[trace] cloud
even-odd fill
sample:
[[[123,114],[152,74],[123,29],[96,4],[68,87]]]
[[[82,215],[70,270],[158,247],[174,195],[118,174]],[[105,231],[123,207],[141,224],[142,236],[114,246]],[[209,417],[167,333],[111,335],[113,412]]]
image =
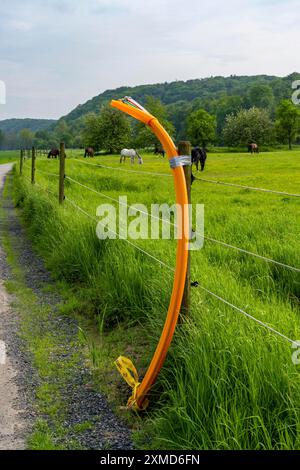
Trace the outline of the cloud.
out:
[[[124,4],[118,2],[108,1],[99,0],[97,1],[91,2],[90,10],[91,14],[102,15],[117,15],[121,14],[128,13],[130,12],[130,8],[129,5]]]
[[[29,31],[33,28],[33,24],[31,22],[19,20],[10,20],[8,24],[8,29],[13,30],[19,31],[21,32],[25,32]]]
[[[188,79],[216,75],[245,74],[270,74],[285,75],[299,68],[297,53],[300,15],[299,0],[237,0],[201,2],[197,0],[154,0],[147,2],[135,0],[55,0],[2,0],[0,6],[0,80],[5,80],[7,87],[7,105],[0,108],[0,119],[9,116],[24,116],[57,117],[66,113],[78,104],[107,89],[119,86],[170,81],[177,79]]]

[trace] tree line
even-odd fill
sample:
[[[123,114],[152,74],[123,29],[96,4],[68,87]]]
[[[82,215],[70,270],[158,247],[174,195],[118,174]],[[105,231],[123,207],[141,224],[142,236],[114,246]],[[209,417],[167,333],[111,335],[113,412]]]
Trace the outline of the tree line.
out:
[[[184,131],[184,138],[188,138],[193,144],[205,147],[209,145],[225,145],[229,147],[245,147],[250,143],[254,142],[260,145],[288,144],[291,150],[293,142],[298,142],[300,137],[300,109],[289,100],[282,100],[277,107],[273,118],[267,108],[252,107],[248,109],[238,109],[225,115],[224,126],[218,134],[217,116],[201,108],[197,109],[184,117],[183,127]],[[122,147],[153,148],[157,143],[156,138],[150,130],[142,124],[131,120],[117,110],[104,105],[98,113],[90,113],[84,119],[84,125],[82,133],[82,141],[87,146],[110,153],[118,152]],[[144,105],[152,114],[156,116],[168,131],[172,137],[176,139],[176,128],[170,119],[166,108],[159,99],[148,96]]]
[[[291,102],[291,80],[299,78],[297,73],[283,79],[275,77],[213,77],[209,79],[135,87],[132,91],[136,99],[140,100],[145,107],[161,121],[175,140],[190,139],[194,145],[206,146],[210,145],[234,147],[244,147],[250,142],[255,142],[261,145],[272,146],[278,144],[288,144],[291,149],[293,143],[300,143],[300,128],[299,107]],[[115,152],[124,147],[149,148],[155,146],[155,137],[145,126],[125,116],[120,112],[109,107],[109,98],[124,95],[128,90],[124,88],[117,90],[110,90],[78,107],[67,116],[48,128],[34,132],[28,128],[22,129],[17,133],[7,133],[0,130],[0,148],[28,148],[33,145],[39,148],[57,147],[60,141],[64,141],[67,147],[79,148],[92,145],[96,151]],[[142,96],[146,89],[150,94]]]
[[[28,127],[23,128],[18,131],[4,131],[0,129],[0,149],[17,149],[21,148],[28,149],[34,146],[41,149],[55,148],[59,146],[60,142],[65,142],[68,147],[78,148],[82,145],[82,141],[80,135],[77,137],[76,133],[72,130],[71,126],[66,123],[62,118],[56,125],[52,125],[48,128],[35,131]]]

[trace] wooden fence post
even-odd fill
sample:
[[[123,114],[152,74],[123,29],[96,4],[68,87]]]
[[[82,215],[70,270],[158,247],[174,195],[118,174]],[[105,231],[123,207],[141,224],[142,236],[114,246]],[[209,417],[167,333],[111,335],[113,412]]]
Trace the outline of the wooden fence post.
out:
[[[65,198],[64,193],[65,170],[65,145],[66,144],[62,143],[60,145],[60,159],[59,178],[59,203],[62,204]]]
[[[186,279],[184,291],[181,308],[181,314],[185,316],[189,315],[190,309],[190,286],[191,282],[190,277],[190,251],[188,254],[188,261]],[[192,169],[190,165],[188,165],[183,167],[184,172],[185,176],[188,196],[188,201],[191,205],[191,189],[192,173]],[[178,144],[178,155],[191,155],[191,145],[189,141],[180,141]]]
[[[31,158],[32,156],[31,175],[31,183],[34,184],[35,182],[35,168],[36,154],[35,147],[32,147],[32,153]]]
[[[20,175],[22,175],[23,168],[23,164],[24,154],[22,148],[20,151]]]

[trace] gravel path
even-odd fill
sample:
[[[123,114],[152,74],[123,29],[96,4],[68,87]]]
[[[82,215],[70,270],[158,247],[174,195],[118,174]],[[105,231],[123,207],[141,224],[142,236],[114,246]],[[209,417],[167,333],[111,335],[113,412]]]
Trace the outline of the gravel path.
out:
[[[14,250],[17,255],[19,264],[22,268],[27,287],[33,290],[42,306],[51,306],[51,312],[46,321],[36,326],[37,330],[50,331],[52,335],[56,336],[59,346],[59,352],[53,360],[58,361],[64,361],[73,354],[79,355],[80,359],[76,366],[68,376],[68,383],[64,384],[62,395],[65,409],[64,426],[67,432],[63,445],[68,448],[68,443],[75,439],[83,449],[132,449],[131,434],[127,426],[116,417],[110,408],[105,397],[93,389],[91,385],[92,379],[90,371],[84,365],[84,361],[78,336],[78,326],[76,321],[67,316],[59,315],[56,305],[62,301],[57,294],[52,292],[44,292],[43,287],[51,282],[51,278],[43,263],[35,254],[21,224],[11,201],[5,201],[5,209],[8,220],[8,228]],[[2,438],[3,431],[0,431],[0,447],[8,448],[8,439],[12,448],[24,448],[24,434],[28,433],[35,415],[32,406],[35,388],[39,382],[37,375],[33,369],[28,358],[24,352],[24,347],[17,334],[19,318],[7,307],[8,303],[7,293],[2,289],[0,293],[0,301],[4,295],[2,307],[0,311],[0,339],[4,338],[8,348],[9,362],[6,363],[7,376],[5,380],[0,381],[0,396],[4,395],[9,397],[9,403],[3,407],[4,411],[3,422],[9,422],[6,433],[9,437]],[[0,279],[4,279],[10,276],[3,252],[0,251]],[[92,423],[92,428],[79,433],[74,433],[74,426],[87,422]],[[0,430],[3,425],[0,414]],[[3,404],[0,397],[0,410]],[[21,406],[23,413],[19,412]],[[46,421],[48,416],[43,416]],[[7,165],[4,171],[8,171]]]
[[[21,412],[21,405],[18,399],[19,393],[18,387],[16,381],[18,366],[11,353],[11,343],[7,346],[9,339],[6,333],[8,325],[14,320],[13,315],[9,307],[9,299],[1,280],[0,283],[0,371],[0,450],[23,449],[25,444],[22,434],[27,422]],[[4,253],[0,252],[1,260]],[[0,276],[2,275],[0,270]]]
[[[22,375],[21,371],[24,365],[27,361],[22,352],[21,342],[17,334],[18,326],[18,317],[9,306],[12,299],[8,294],[3,284],[5,280],[9,279],[10,274],[2,247],[3,221],[0,217],[0,450],[25,449],[25,435],[30,431],[32,414],[26,398],[26,393],[24,388],[20,384]],[[0,165],[0,195],[1,197],[6,174],[10,171],[12,165],[7,164],[5,165]]]

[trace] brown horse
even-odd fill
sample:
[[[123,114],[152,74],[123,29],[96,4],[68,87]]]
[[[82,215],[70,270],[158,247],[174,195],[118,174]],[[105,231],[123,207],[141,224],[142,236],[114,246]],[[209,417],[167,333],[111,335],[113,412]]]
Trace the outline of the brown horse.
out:
[[[47,156],[47,158],[57,158],[60,154],[60,153],[59,149],[55,148],[54,148],[50,150]]]
[[[248,153],[252,153],[250,154],[257,153],[258,155],[259,151],[259,148],[257,144],[255,143],[250,143],[248,146]]]
[[[94,157],[94,149],[91,147],[87,147],[85,150],[84,158],[89,157]]]

